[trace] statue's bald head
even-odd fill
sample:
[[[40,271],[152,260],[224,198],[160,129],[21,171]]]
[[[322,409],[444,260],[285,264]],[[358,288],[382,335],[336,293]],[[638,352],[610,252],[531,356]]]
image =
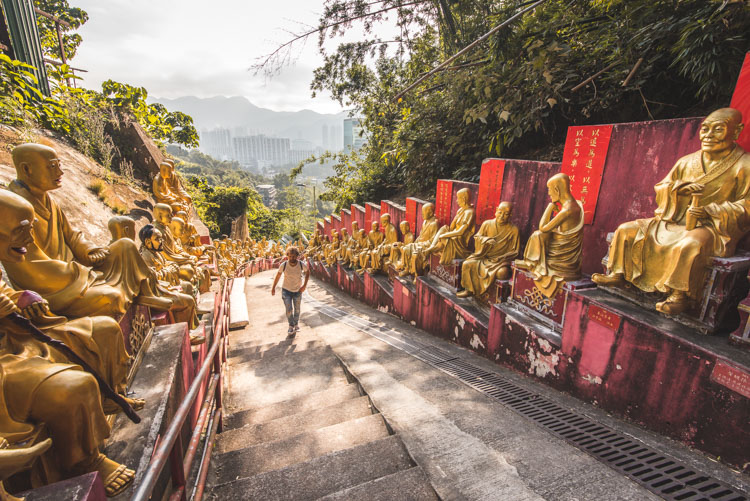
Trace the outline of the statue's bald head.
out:
[[[568,175],[564,173],[558,173],[551,177],[547,182],[549,196],[552,202],[557,202],[563,199],[572,197],[570,190],[570,179]]]
[[[23,198],[5,189],[0,189],[0,261],[19,262],[25,260],[26,246],[33,243],[33,232],[34,210],[31,204]]]
[[[135,222],[132,218],[125,216],[113,216],[108,222],[108,227],[113,241],[123,238],[128,238],[135,241]]]
[[[424,220],[430,219],[434,215],[435,207],[433,203],[427,203],[423,205],[422,210],[422,215]]]
[[[60,188],[63,173],[55,150],[48,146],[35,143],[27,143],[15,147],[12,151],[12,158],[17,174],[17,178],[28,186],[43,192]]]
[[[461,188],[457,193],[457,198],[459,202],[459,204],[468,205],[470,198],[471,193],[469,189],[467,188]]]
[[[704,120],[704,122],[717,121],[721,121],[729,125],[736,126],[742,124],[742,113],[736,109],[727,107],[716,110],[708,115]]]
[[[721,150],[733,147],[735,142],[744,128],[742,113],[738,110],[733,108],[721,108],[709,114],[704,120],[701,125],[700,135],[704,151],[709,150]],[[726,129],[725,137],[719,137],[721,134],[721,126]]]
[[[170,206],[162,203],[157,203],[153,209],[153,213],[155,220],[164,225],[168,225],[170,223],[172,216],[172,210]]]

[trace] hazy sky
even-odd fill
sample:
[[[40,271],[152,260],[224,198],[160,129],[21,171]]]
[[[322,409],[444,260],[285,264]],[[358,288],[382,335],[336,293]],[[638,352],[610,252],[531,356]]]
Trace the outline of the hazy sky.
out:
[[[310,38],[305,46],[298,45],[294,53],[300,56],[295,65],[269,80],[248,70],[257,57],[267,53],[290,36],[283,30],[304,31],[299,22],[315,25],[324,0],[239,1],[235,0],[69,0],[70,5],[82,8],[88,12],[90,19],[79,31],[84,40],[71,66],[87,69],[83,86],[99,89],[101,82],[110,79],[148,88],[150,96],[169,98],[191,95],[202,97],[242,95],[257,105],[277,110],[295,111],[304,108],[326,113],[341,112],[341,107],[325,95],[312,99],[309,88],[313,70],[322,60],[317,51],[317,37]]]

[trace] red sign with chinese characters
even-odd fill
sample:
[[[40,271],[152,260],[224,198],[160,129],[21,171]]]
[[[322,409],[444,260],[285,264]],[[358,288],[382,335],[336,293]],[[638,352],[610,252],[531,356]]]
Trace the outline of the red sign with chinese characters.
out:
[[[603,308],[593,304],[588,308],[588,318],[597,323],[615,331],[619,328],[621,320],[620,316]]]
[[[476,211],[477,218],[476,222],[478,226],[485,221],[494,218],[495,210],[500,201],[505,165],[505,160],[497,159],[485,159],[481,168],[478,197]]]
[[[436,201],[435,206],[435,215],[437,218],[440,225],[446,225],[450,224],[451,220],[452,184],[454,183],[450,180],[445,180],[439,179],[437,182]]]
[[[732,97],[730,107],[737,109],[742,113],[744,124],[750,123],[750,51],[746,56]],[[750,151],[750,127],[746,126],[740,135],[737,142],[745,151]]]
[[[711,375],[711,380],[724,386],[747,398],[750,398],[750,374],[721,360],[717,360]]]
[[[582,202],[585,214],[584,221],[586,225],[593,222],[602,177],[613,125],[601,125],[599,126],[577,126],[569,127],[564,151],[561,171],[569,176],[571,181],[571,191],[574,197]]]

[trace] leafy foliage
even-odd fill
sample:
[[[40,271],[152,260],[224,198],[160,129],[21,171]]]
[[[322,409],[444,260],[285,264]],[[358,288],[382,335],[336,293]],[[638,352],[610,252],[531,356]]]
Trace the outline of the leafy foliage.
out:
[[[311,87],[314,95],[323,91],[355,111],[367,131],[367,144],[357,153],[326,156],[334,162],[335,175],[325,182],[329,191],[323,196],[341,205],[408,194],[432,196],[436,178],[446,177],[477,181],[482,158],[491,156],[558,160],[568,125],[671,118],[704,114],[728,103],[744,55],[750,48],[750,6],[745,2],[724,2],[717,0],[548,0],[397,100],[399,91],[519,10],[523,2],[502,0],[386,0],[378,3],[365,0],[327,0],[316,31],[325,63],[315,71]],[[365,38],[355,43],[343,42],[328,51],[329,40],[344,35],[349,39],[353,29],[364,31]],[[389,21],[399,34],[389,41],[376,36]],[[590,84],[578,85],[599,72]],[[279,61],[270,58],[263,69]]]
[[[56,17],[68,23],[70,27],[60,25],[64,51],[68,60],[74,58],[83,38],[78,34],[69,32],[78,28],[88,21],[89,17],[85,11],[79,8],[70,7],[67,0],[34,0],[35,6],[43,11]],[[54,21],[42,16],[37,16],[37,24],[41,40],[44,55],[56,60],[61,60],[59,43]]]

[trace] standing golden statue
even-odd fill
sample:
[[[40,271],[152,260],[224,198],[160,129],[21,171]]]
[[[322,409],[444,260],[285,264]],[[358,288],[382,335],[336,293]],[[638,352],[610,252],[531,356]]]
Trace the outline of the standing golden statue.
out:
[[[546,297],[553,297],[564,282],[579,279],[581,275],[581,269],[584,217],[583,205],[572,196],[570,189],[570,180],[567,174],[560,173],[553,176],[547,181],[548,193],[551,200],[540,220],[539,229],[532,234],[527,243],[523,259],[515,261],[517,267],[530,271],[537,287]],[[561,206],[560,211],[555,214],[558,202]]]
[[[439,228],[439,223],[434,214],[435,208],[433,203],[428,203],[423,205],[421,210],[423,222],[419,235],[413,243],[404,245],[402,249],[400,258],[396,265],[400,277],[404,277],[410,274],[417,276],[423,275],[425,266],[429,263],[425,262],[423,251],[431,245],[433,239]]]
[[[666,177],[655,186],[657,207],[654,218],[637,220],[620,225],[610,246],[607,275],[595,274],[591,279],[599,285],[621,286],[628,282],[647,292],[660,292],[667,295],[665,300],[656,304],[657,310],[672,315],[681,313],[690,307],[692,302],[702,294],[709,260],[712,256],[729,257],[734,255],[737,244],[750,228],[748,217],[750,206],[750,156],[735,142],[743,129],[741,112],[731,108],[724,108],[713,112],[702,122],[700,132],[701,150],[679,159]]]
[[[470,203],[471,192],[467,187],[457,191],[457,198],[459,209],[450,224],[440,228],[427,249],[423,251],[424,259],[437,252],[441,253],[439,264],[448,265],[455,259],[464,259],[470,254],[469,243],[475,231],[475,212]]]
[[[519,253],[520,243],[520,237],[518,228],[510,222],[513,206],[511,202],[501,202],[496,209],[495,218],[484,222],[475,236],[475,252],[462,263],[462,270],[461,283],[464,290],[457,293],[457,297],[467,297],[471,295],[480,296],[485,293],[496,279],[504,280],[510,278],[512,272],[511,265]]]
[[[24,262],[7,264],[6,270],[13,285],[20,289],[37,290],[48,302],[54,312],[72,317],[103,315],[115,316],[124,313],[132,301],[166,310],[172,304],[158,295],[150,271],[139,254],[134,242],[127,238],[122,238],[105,247],[99,247],[86,240],[83,233],[72,228],[63,212],[47,192],[60,188],[63,172],[54,149],[38,144],[25,144],[14,148],[12,155],[18,178],[10,184],[9,190],[28,200],[34,208],[34,243],[28,247],[29,256]]]

